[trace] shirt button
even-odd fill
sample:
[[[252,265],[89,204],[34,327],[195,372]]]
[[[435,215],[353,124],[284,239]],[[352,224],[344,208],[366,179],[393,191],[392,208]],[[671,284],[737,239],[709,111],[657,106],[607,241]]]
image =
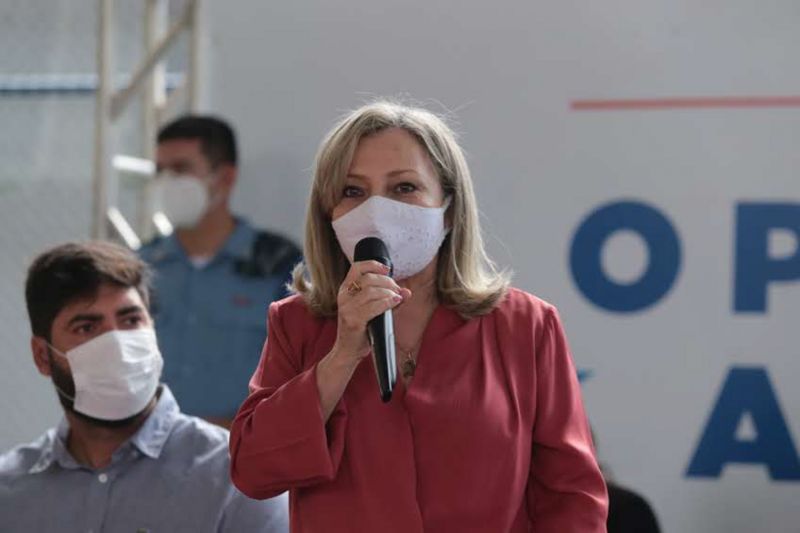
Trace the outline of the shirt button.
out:
[[[107,474],[103,473],[101,473],[98,477],[99,482],[102,483],[106,483],[108,480],[108,478]]]

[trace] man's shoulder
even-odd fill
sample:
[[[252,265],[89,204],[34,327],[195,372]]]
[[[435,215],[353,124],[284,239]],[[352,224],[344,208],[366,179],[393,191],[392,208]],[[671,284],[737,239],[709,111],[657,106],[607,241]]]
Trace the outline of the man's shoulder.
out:
[[[185,453],[190,456],[201,455],[212,456],[216,453],[221,453],[220,449],[226,456],[229,436],[229,432],[225,429],[198,417],[180,413],[174,425],[167,442],[168,446],[178,453]]]
[[[608,482],[607,486],[609,498],[609,515],[608,520],[609,530],[626,530],[656,533],[660,531],[657,518],[654,510],[647,500],[641,495],[627,488]]]
[[[18,445],[0,455],[0,485],[10,482],[22,476],[28,475],[32,468],[41,460],[43,455],[52,449],[53,441],[55,437],[55,429],[50,429],[35,440],[29,443]]]
[[[145,261],[152,264],[158,263],[169,256],[170,247],[171,245],[170,240],[174,238],[171,234],[170,236],[156,236],[142,246],[138,251],[139,256]]]
[[[228,441],[228,430],[196,416],[189,415],[180,412],[170,435],[170,439],[177,438],[187,439],[187,443],[199,451],[215,448],[221,444],[227,445]]]
[[[276,276],[285,277],[302,258],[302,252],[298,245],[289,238],[276,232],[252,227],[252,242],[247,260],[240,265],[237,270],[240,274],[256,277],[267,277]]]
[[[263,243],[263,245],[286,246],[291,248],[298,252],[301,250],[294,241],[286,235],[276,231],[250,225],[248,221],[243,221],[244,224],[248,224],[253,233],[254,242],[259,241]]]

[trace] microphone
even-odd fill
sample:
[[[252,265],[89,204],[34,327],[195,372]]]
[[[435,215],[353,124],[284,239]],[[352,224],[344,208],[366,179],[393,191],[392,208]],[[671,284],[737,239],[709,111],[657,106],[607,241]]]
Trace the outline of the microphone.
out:
[[[390,309],[368,321],[367,328],[370,342],[372,347],[373,361],[377,376],[381,399],[385,403],[390,400],[396,383],[396,367],[394,335],[392,310]],[[391,276],[392,268],[392,263],[386,246],[381,239],[374,237],[366,237],[357,242],[354,251],[354,261],[375,260],[389,267]]]

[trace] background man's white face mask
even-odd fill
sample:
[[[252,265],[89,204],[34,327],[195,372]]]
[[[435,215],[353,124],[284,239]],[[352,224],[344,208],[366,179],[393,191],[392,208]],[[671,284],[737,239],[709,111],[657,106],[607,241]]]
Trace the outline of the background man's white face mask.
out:
[[[173,175],[166,173],[159,176],[155,182],[155,199],[159,210],[165,214],[174,227],[181,228],[190,228],[196,226],[211,206],[208,180],[188,175]]]
[[[89,417],[111,421],[122,420],[142,412],[154,395],[159,383],[163,363],[153,328],[130,330],[112,330],[98,336],[64,353],[50,347],[68,360],[75,388],[74,398],[68,396],[62,391],[58,392],[73,401],[74,410]]]
[[[439,208],[424,207],[393,200],[380,196],[372,196],[356,207],[331,223],[342,250],[352,263],[356,243],[364,237],[378,237],[387,245],[393,265],[395,279],[401,280],[417,274],[431,262],[437,253],[448,232],[444,224],[444,214],[450,203],[449,196]]]

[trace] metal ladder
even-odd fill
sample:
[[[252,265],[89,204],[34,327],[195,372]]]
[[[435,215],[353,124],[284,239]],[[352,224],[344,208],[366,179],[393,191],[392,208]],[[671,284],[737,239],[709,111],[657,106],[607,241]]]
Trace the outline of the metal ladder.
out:
[[[154,154],[155,138],[159,125],[181,108],[190,111],[197,110],[200,49],[198,25],[199,0],[187,0],[181,15],[167,29],[169,0],[144,0],[144,33],[145,55],[121,89],[114,88],[113,15],[114,0],[99,0],[97,60],[98,78],[95,108],[95,134],[94,141],[92,222],[91,237],[97,239],[118,238],[135,251],[154,232],[168,235],[172,228],[165,216],[154,209],[151,186],[155,173]],[[143,96],[142,115],[143,153],[137,156],[115,154],[115,126],[123,112],[137,94]],[[175,44],[184,31],[189,33],[189,56],[188,71],[179,86],[168,94],[166,82],[165,55]],[[119,178],[124,175],[131,177],[141,185],[137,199],[137,216],[133,225],[124,217],[118,206],[119,190]]]

